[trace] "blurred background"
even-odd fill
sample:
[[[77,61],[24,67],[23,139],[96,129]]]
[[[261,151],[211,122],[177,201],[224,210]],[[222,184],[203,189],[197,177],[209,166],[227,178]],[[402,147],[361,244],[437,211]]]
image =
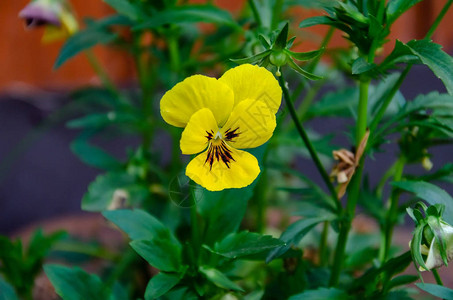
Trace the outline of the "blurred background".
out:
[[[70,143],[79,132],[64,127],[65,115],[59,109],[71,101],[70,94],[77,87],[100,84],[85,56],[81,55],[69,61],[56,71],[53,66],[63,42],[41,44],[42,30],[24,30],[23,20],[18,18],[19,11],[29,3],[25,0],[0,1],[0,67],[0,234],[12,234],[22,228],[53,217],[81,213],[80,202],[88,184],[95,178],[99,171],[82,163],[71,153]],[[412,39],[422,39],[445,1],[424,1],[416,5],[397,22],[391,35],[406,42]],[[97,47],[95,52],[103,66],[121,88],[130,89],[136,87],[133,63],[130,57],[116,50]],[[417,66],[412,69],[402,89],[403,96],[411,100],[416,94],[433,90],[445,91],[441,82],[425,67]],[[86,17],[98,18],[114,13],[101,1],[71,0],[79,19]],[[304,31],[293,28],[292,33],[297,35],[296,48],[307,50],[315,50],[328,27],[317,26]],[[433,37],[434,41],[444,46],[444,50],[451,54],[453,50],[453,11],[450,10]],[[125,157],[124,148],[139,144],[134,138],[115,138],[96,141],[119,158]],[[245,10],[246,0],[223,0],[213,2],[236,16]],[[295,27],[302,19],[321,14],[317,11],[299,8],[291,12],[292,23]],[[435,166],[451,160],[451,149],[440,147],[433,160]],[[345,41],[337,31],[329,47],[345,46]],[[322,133],[332,132],[336,127],[328,122],[318,123]],[[389,51],[393,48],[394,42],[390,41],[384,51]],[[379,164],[371,162],[367,167],[379,168]],[[310,163],[308,168],[315,170]],[[190,1],[202,3],[207,1]]]

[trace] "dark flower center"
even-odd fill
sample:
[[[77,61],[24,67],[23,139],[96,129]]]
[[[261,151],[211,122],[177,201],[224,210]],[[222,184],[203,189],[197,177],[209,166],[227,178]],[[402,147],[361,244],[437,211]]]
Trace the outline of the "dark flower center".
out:
[[[224,141],[235,142],[231,140],[238,137],[240,133],[238,131],[239,127],[233,130],[231,128],[225,131],[224,138],[219,133],[215,134],[213,130],[205,132],[207,133],[206,138],[208,139],[209,145],[207,156],[205,163],[209,163],[210,167],[210,170],[212,170],[212,166],[215,160],[219,162],[222,161],[229,169],[231,161],[235,161],[232,156],[232,152],[228,145]]]

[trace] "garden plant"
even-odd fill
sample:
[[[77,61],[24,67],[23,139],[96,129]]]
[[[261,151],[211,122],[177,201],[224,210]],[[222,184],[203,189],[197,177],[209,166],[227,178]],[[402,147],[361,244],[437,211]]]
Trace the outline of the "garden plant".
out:
[[[213,1],[139,0],[103,0],[115,12],[102,19],[85,18],[81,23],[68,0],[34,0],[18,14],[29,28],[44,27],[43,42],[65,39],[54,68],[58,68],[76,55],[86,55],[102,84],[72,91],[69,106],[78,108],[67,126],[80,132],[70,148],[83,162],[104,171],[89,185],[81,203],[82,209],[105,216],[105,224],[123,233],[123,243],[114,249],[73,241],[78,247],[55,250],[71,238],[60,231],[49,235],[37,230],[28,243],[0,236],[0,299],[34,299],[35,278],[43,270],[61,299],[411,299],[420,297],[453,299],[453,287],[444,286],[437,269],[446,267],[453,256],[453,198],[438,185],[452,183],[453,164],[432,165],[432,147],[453,143],[453,58],[431,39],[453,1],[448,0],[422,39],[402,41],[391,36],[393,25],[404,13],[423,0],[248,0],[234,16]],[[92,48],[99,45],[123,51],[135,64],[137,85],[118,87],[98,60]],[[407,100],[400,89],[413,65],[423,65],[442,81],[446,92],[433,91]],[[129,145],[126,160],[120,160],[94,144],[98,136],[111,135],[139,137],[140,145]],[[96,273],[79,267],[80,262],[96,258],[102,262]],[[405,241],[395,242],[395,231],[404,226],[412,231]],[[314,8],[318,15],[296,22],[298,12]],[[384,173],[376,173],[366,165],[377,161],[388,168]],[[329,135],[319,125],[342,120]],[[343,47],[330,46],[334,34],[343,36]],[[320,37],[306,30],[321,26],[326,34]],[[303,46],[310,40],[319,46],[309,49]],[[435,283],[426,283],[424,279],[433,276]],[[417,164],[423,172],[411,172]]]

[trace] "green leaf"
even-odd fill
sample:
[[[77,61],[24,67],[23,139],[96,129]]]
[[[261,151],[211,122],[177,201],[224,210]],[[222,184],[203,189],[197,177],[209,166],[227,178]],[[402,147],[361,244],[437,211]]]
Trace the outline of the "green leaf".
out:
[[[215,242],[222,239],[230,233],[237,231],[247,208],[247,202],[251,197],[253,193],[253,187],[250,186],[242,189],[230,189],[217,192],[212,192],[199,188],[195,190],[195,193],[197,201],[197,207],[201,215],[206,222],[206,231],[204,243],[208,245],[214,245]]]
[[[180,245],[175,243],[169,239],[154,238],[150,240],[135,240],[130,243],[131,247],[151,265],[156,268],[162,271],[169,272],[178,272],[183,269],[181,254],[182,250]]]
[[[416,4],[423,0],[390,0],[387,6],[387,22],[388,24],[392,24],[396,19],[411,7]]]
[[[0,277],[0,300],[19,300],[19,299],[14,289],[10,284],[5,281],[4,281],[2,277]]]
[[[288,33],[289,23],[286,23],[283,27],[278,34],[272,47],[273,50],[281,49],[285,49],[286,47],[288,37]]]
[[[374,284],[377,277],[378,279],[381,273],[390,278],[395,274],[400,273],[406,269],[408,265],[412,262],[411,252],[407,251],[399,256],[391,259],[386,262],[379,268],[373,267],[369,269],[360,277],[354,280],[351,284],[351,286],[348,290],[350,294],[351,294],[358,290],[362,291],[364,286],[370,284]]]
[[[168,240],[177,245],[177,247],[181,247],[179,242],[169,229],[157,219],[145,211],[138,209],[133,210],[125,209],[120,210],[115,210],[102,212],[103,216],[116,225],[128,235],[131,240],[160,239]]]
[[[450,95],[453,95],[453,58],[442,50],[442,46],[431,41],[423,40],[412,40],[406,45],[412,53],[418,57],[422,62],[424,64],[428,66],[438,78],[442,80],[446,88]]]
[[[439,204],[445,205],[445,209],[444,213],[443,218],[448,224],[453,224],[453,199],[446,191],[442,189],[437,186],[427,182],[421,181],[403,181],[399,182],[393,182],[392,185],[415,194],[419,198],[423,199],[432,205]]]
[[[291,59],[287,62],[291,68],[301,75],[311,80],[318,80],[323,78],[321,77],[320,77],[307,71],[306,71],[300,67]]]
[[[160,273],[151,278],[146,288],[145,295],[145,300],[156,299],[170,291],[174,286],[178,284],[180,280],[180,276],[177,274],[171,274],[160,272]]]
[[[130,19],[135,21],[141,17],[141,14],[137,7],[135,6],[130,2],[126,0],[102,0],[105,2],[117,11],[120,15],[124,15],[128,17]]]
[[[296,295],[291,296],[288,300],[304,300],[308,299],[313,300],[322,300],[329,299],[342,300],[346,300],[351,299],[348,295],[346,291],[335,288],[319,288],[321,289],[313,290],[308,290]]]
[[[354,87],[349,87],[338,90],[334,92],[329,92],[325,94],[322,98],[313,104],[311,106],[308,112],[309,116],[325,116],[346,117],[350,117],[353,110],[357,102],[358,96],[358,89]]]
[[[294,59],[300,61],[305,61],[313,59],[320,55],[324,50],[325,49],[314,50],[316,51],[302,52],[294,52],[287,49],[284,51],[286,52]]]
[[[420,246],[422,245],[423,232],[425,225],[421,225],[416,227],[413,233],[413,237],[410,244],[410,247],[414,262],[426,270],[428,270],[423,259],[421,252]]]
[[[182,6],[176,7],[162,11],[147,19],[144,23],[134,27],[134,29],[156,28],[166,24],[178,24],[198,22],[202,22],[220,24],[238,28],[239,27],[233,19],[230,13],[212,5],[186,5]]]
[[[69,59],[73,57],[82,51],[89,49],[98,44],[108,44],[115,40],[118,36],[117,34],[110,31],[108,27],[115,24],[124,25],[128,25],[130,21],[123,16],[112,16],[90,24],[87,28],[76,33],[67,40],[61,49],[58,57],[53,68],[58,68]]]
[[[80,128],[99,129],[113,124],[130,125],[137,127],[143,120],[139,118],[136,114],[124,112],[111,111],[107,113],[103,113],[89,114],[83,117],[76,119],[70,121],[66,124],[68,128]]]
[[[199,266],[199,271],[206,276],[206,278],[218,287],[230,290],[239,291],[243,292],[244,291],[242,288],[232,281],[224,274],[220,271],[216,269],[203,266],[201,266],[200,268]]]
[[[109,298],[110,291],[104,285],[98,276],[86,273],[85,271],[77,267],[73,268],[57,265],[44,265],[44,271],[54,287],[57,294],[65,300],[79,300],[83,299],[100,300],[110,299]]]
[[[271,53],[273,51],[271,50],[267,50],[249,57],[237,59],[229,59],[233,62],[238,64],[255,63]]]
[[[123,165],[120,161],[102,149],[98,147],[91,145],[85,138],[81,137],[76,139],[71,143],[70,147],[72,151],[80,160],[86,164],[100,169],[112,171],[118,170],[122,169]]]
[[[365,73],[376,68],[376,65],[373,63],[369,63],[362,57],[360,57],[354,61],[352,65],[352,74],[356,75],[359,74]]]
[[[400,286],[404,286],[408,285],[413,282],[418,280],[419,278],[418,276],[414,275],[402,275],[394,278],[390,281],[388,286],[387,289],[390,290],[396,287]]]
[[[280,241],[281,240],[287,244],[285,246],[281,246],[271,251],[266,260],[267,263],[280,256],[290,249],[291,245],[297,245],[308,232],[312,229],[318,224],[325,221],[331,221],[337,218],[336,215],[329,213],[326,210],[326,214],[321,217],[307,218],[302,219],[297,221],[293,223],[284,231],[280,237]]]
[[[299,25],[300,28],[305,28],[317,25],[331,25],[333,22],[329,17],[325,16],[318,16],[314,17],[308,18],[302,21]]]
[[[419,288],[425,291],[434,296],[438,297],[442,299],[453,299],[453,289],[447,288],[447,287],[434,284],[426,283],[416,283],[415,285]]]
[[[263,235],[256,233],[252,233],[247,231],[243,231],[239,233],[231,233],[220,242],[215,244],[214,249],[216,253],[229,258],[235,258],[263,252],[274,248],[279,246],[283,246],[285,243],[268,235]]]
[[[127,195],[124,205],[136,205],[142,202],[149,197],[149,189],[144,185],[138,183],[135,177],[127,173],[113,172],[100,175],[88,186],[88,191],[84,196],[82,200],[82,209],[89,211],[102,211],[109,207],[114,201],[123,199],[116,199],[115,194],[116,191],[122,191]]]

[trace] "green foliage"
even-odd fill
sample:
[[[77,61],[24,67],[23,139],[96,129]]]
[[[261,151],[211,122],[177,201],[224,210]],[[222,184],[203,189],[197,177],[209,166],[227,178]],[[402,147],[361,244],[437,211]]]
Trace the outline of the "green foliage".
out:
[[[214,268],[200,267],[199,271],[206,276],[207,279],[217,286],[224,289],[238,291],[243,291],[243,289],[232,281],[224,274],[220,271]]]
[[[4,281],[2,277],[0,277],[0,300],[19,300],[19,298],[16,293],[14,289],[10,284],[5,281]]]
[[[151,299],[155,299],[165,294],[169,291],[176,285],[180,282],[181,278],[178,274],[160,272],[160,273],[154,276],[149,282],[146,288],[145,297],[146,300]]]
[[[400,16],[406,11],[414,5],[423,0],[392,0],[388,2],[387,9],[387,21],[390,25],[391,24]]]
[[[56,293],[64,300],[80,300],[84,299],[103,300],[117,300],[124,299],[124,292],[119,286],[111,287],[105,285],[97,275],[90,274],[77,267],[72,268],[58,265],[49,264],[44,266],[45,273],[55,288]]]
[[[120,14],[126,16],[130,19],[134,21],[136,21],[139,19],[144,17],[138,7],[126,0],[102,0],[105,2],[113,8]]]
[[[58,232],[48,235],[44,235],[42,230],[38,229],[32,235],[27,249],[24,249],[20,240],[13,241],[4,236],[0,236],[0,272],[8,282],[12,285],[19,296],[24,297],[30,297],[35,278],[42,271],[42,263],[55,242],[62,238],[64,232]],[[5,295],[13,295],[4,282],[5,287]]]
[[[408,42],[406,46],[411,53],[419,58],[421,62],[429,67],[433,72],[436,76],[442,80],[447,90],[451,94],[453,94],[453,58],[449,55],[441,50],[442,46],[434,43],[431,41],[422,40],[418,41],[414,40],[409,42]]]
[[[174,7],[161,11],[157,14],[148,18],[141,24],[134,27],[135,30],[144,29],[157,28],[164,25],[170,24],[181,24],[193,22],[202,22],[220,24],[230,26],[236,28],[238,27],[237,23],[232,18],[229,12],[223,10],[211,5],[183,5],[185,6]]]
[[[53,68],[58,68],[62,65],[69,59],[73,57],[82,51],[89,49],[99,44],[103,44],[106,45],[111,43],[117,39],[118,35],[110,30],[110,26],[115,25],[130,25],[130,20],[122,16],[113,16],[94,22],[90,22],[87,24],[87,28],[76,33],[68,39],[61,50]]]
[[[446,221],[451,224],[453,223],[453,200],[451,196],[444,190],[430,183],[421,181],[405,181],[403,182],[394,182],[393,185],[401,189],[414,193],[417,197],[422,199],[426,201],[432,205],[440,204],[445,206],[445,210],[443,216]]]
[[[135,240],[130,243],[131,247],[151,265],[160,270],[167,272],[177,272],[181,271],[183,267],[181,259],[181,246],[172,242],[168,238],[167,240],[154,238],[150,240]]]
[[[100,175],[88,186],[88,191],[84,196],[82,200],[82,209],[90,211],[101,211],[106,209],[111,206],[115,208],[119,208],[131,206],[136,206],[149,197],[149,190],[146,185],[140,182],[137,182],[137,178],[130,174],[123,172],[113,172]]]
[[[300,294],[292,296],[288,299],[293,300],[297,300],[310,299],[319,300],[330,299],[347,300],[352,298],[344,291],[336,288],[319,288],[321,289],[313,290],[308,290]]]
[[[283,246],[284,244],[281,240],[275,239],[270,236],[266,235],[262,235],[246,231],[244,231],[237,233],[232,233],[227,236],[222,240],[214,245],[214,253],[230,258],[236,258],[269,251],[270,250],[279,246]]]
[[[447,287],[437,285],[428,283],[416,283],[416,286],[434,296],[444,299],[452,299],[453,297],[453,290]]]

